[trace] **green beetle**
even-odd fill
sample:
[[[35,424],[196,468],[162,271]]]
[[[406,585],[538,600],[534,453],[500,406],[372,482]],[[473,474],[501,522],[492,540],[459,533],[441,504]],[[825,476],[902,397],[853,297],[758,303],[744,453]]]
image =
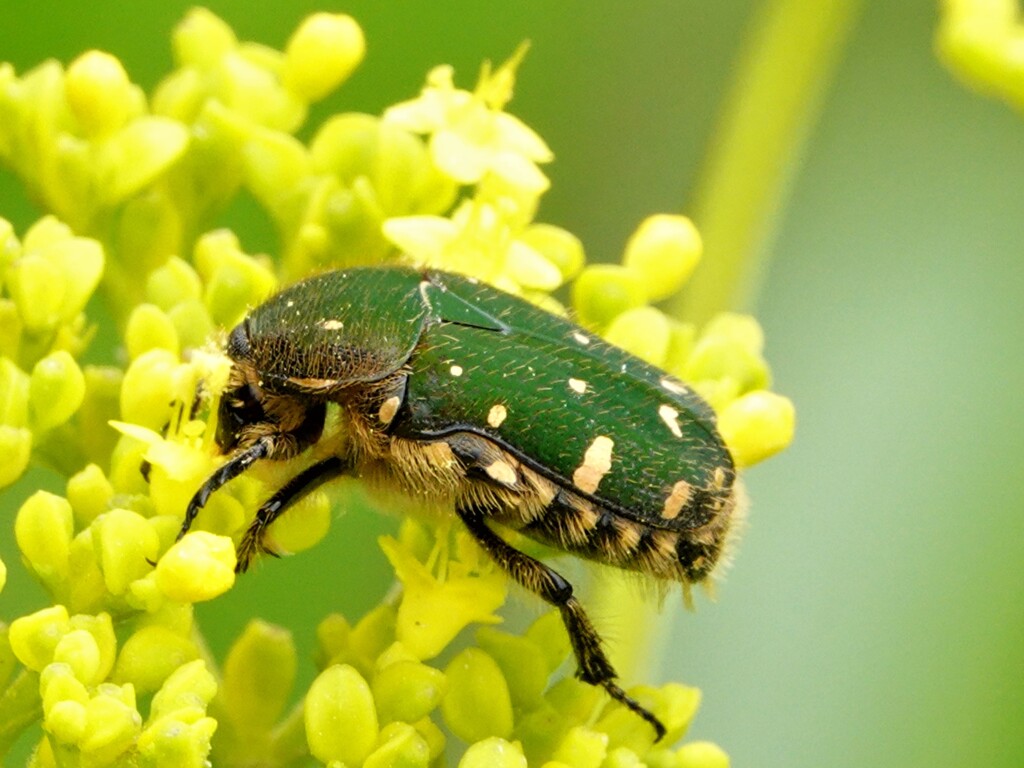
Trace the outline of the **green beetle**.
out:
[[[393,266],[358,268],[324,273],[288,287],[249,314],[230,334],[226,349],[234,364],[220,403],[218,443],[230,456],[190,500],[181,532],[183,536],[212,493],[261,459],[288,460],[321,440],[331,440],[327,457],[298,474],[261,506],[238,548],[238,569],[243,572],[264,546],[265,529],[292,503],[317,485],[344,473],[452,506],[473,537],[514,580],[561,610],[583,681],[599,686],[650,723],[661,739],[663,723],[615,684],[616,674],[569,582],[551,568],[511,546],[491,525],[497,523],[569,553],[685,585],[705,579],[719,560],[736,506],[734,464],[708,405],[683,383],[566,320],[465,276]],[[342,423],[336,434],[324,435],[327,403],[339,403]]]

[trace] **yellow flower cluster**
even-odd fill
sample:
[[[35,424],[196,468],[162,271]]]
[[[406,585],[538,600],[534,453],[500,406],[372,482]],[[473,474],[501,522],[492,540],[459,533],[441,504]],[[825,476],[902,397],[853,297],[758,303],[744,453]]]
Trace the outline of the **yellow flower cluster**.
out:
[[[458,89],[450,67],[433,69],[420,96],[377,115],[339,114],[325,120],[305,143],[294,137],[315,102],[343,83],[364,56],[363,32],[349,16],[317,13],[300,24],[282,52],[239,40],[222,19],[197,8],[172,33],[176,67],[149,95],[133,84],[117,58],[92,50],[65,67],[51,60],[21,75],[0,64],[0,157],[49,213],[20,237],[0,218],[0,488],[11,484],[34,466],[49,466],[65,480],[63,496],[39,490],[20,503],[13,532],[25,566],[53,603],[0,625],[0,759],[25,730],[36,727],[32,766],[188,766],[251,763],[286,766],[308,755],[331,766],[435,765],[462,743],[461,766],[583,765],[718,768],[729,763],[719,748],[699,742],[675,748],[698,704],[698,692],[678,685],[632,690],[669,728],[669,738],[655,746],[650,727],[591,687],[557,675],[570,651],[557,615],[543,616],[521,635],[496,630],[507,581],[468,538],[447,523],[405,522],[400,536],[380,541],[403,589],[353,624],[336,614],[318,627],[317,678],[296,707],[288,708],[298,662],[289,631],[254,620],[219,668],[209,656],[192,612],[194,603],[215,599],[234,584],[235,541],[261,500],[296,467],[261,466],[211,498],[197,530],[176,542],[185,503],[217,463],[213,421],[229,363],[207,344],[287,280],[331,267],[397,260],[470,273],[558,312],[566,311],[550,294],[571,281],[573,310],[580,321],[622,346],[694,383],[720,413],[721,430],[741,465],[750,465],[789,444],[793,428],[792,405],[771,391],[760,328],[752,318],[724,314],[699,330],[651,306],[679,290],[701,257],[700,235],[685,217],[659,214],[643,223],[627,245],[622,265],[586,265],[582,243],[565,229],[534,221],[551,152],[539,136],[505,110],[525,48],[499,67],[485,66],[473,91]],[[281,235],[280,259],[248,254],[231,231],[207,231],[213,218],[243,189],[263,206]],[[332,519],[329,496],[315,491],[273,526],[273,540],[282,551],[298,552],[322,539]],[[97,329],[85,306],[97,290],[108,298],[125,367],[79,364]],[[474,644],[455,653],[443,667],[431,665],[464,631],[479,624]]]

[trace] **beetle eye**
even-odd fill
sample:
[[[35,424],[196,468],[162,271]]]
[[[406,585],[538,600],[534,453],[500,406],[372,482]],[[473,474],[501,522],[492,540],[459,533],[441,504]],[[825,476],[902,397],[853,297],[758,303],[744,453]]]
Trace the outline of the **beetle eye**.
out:
[[[223,394],[220,402],[218,414],[218,424],[216,440],[222,451],[229,451],[237,445],[242,430],[245,426],[263,421],[266,417],[259,398],[259,392],[250,384],[246,383],[237,389]]]

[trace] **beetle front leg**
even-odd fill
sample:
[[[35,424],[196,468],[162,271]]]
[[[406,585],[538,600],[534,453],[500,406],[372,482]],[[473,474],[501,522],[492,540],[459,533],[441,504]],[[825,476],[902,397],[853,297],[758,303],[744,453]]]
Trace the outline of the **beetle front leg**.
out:
[[[459,516],[475,539],[494,560],[501,567],[519,584],[559,609],[570,639],[578,666],[578,676],[585,682],[603,687],[611,697],[626,706],[650,724],[656,732],[656,741],[660,741],[666,733],[665,727],[657,717],[628,695],[615,681],[617,675],[601,646],[601,639],[578,600],[574,597],[572,585],[556,571],[513,547],[493,531],[485,522],[486,513],[474,508],[456,509]]]
[[[293,504],[324,483],[351,469],[350,465],[338,457],[330,457],[307,468],[294,477],[265,502],[259,508],[254,519],[241,539],[237,552],[236,572],[245,572],[257,554],[264,553],[277,556],[276,552],[266,546],[264,541],[268,527]]]

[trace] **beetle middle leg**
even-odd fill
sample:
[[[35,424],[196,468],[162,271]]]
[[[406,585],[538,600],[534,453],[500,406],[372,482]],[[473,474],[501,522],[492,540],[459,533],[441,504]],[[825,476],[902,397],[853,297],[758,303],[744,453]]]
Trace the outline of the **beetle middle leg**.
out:
[[[578,601],[573,595],[573,586],[556,571],[513,547],[492,530],[485,522],[486,512],[470,507],[457,509],[457,513],[475,539],[494,560],[519,584],[559,609],[568,633],[578,665],[578,677],[585,682],[603,687],[611,697],[629,708],[653,727],[659,740],[666,734],[666,728],[657,717],[631,697],[615,682],[616,673],[601,646],[601,639]]]
[[[257,554],[266,553],[277,556],[275,552],[264,544],[267,528],[293,504],[324,483],[349,470],[351,467],[339,457],[332,456],[308,467],[290,480],[261,505],[238,545],[236,572],[245,572]]]

